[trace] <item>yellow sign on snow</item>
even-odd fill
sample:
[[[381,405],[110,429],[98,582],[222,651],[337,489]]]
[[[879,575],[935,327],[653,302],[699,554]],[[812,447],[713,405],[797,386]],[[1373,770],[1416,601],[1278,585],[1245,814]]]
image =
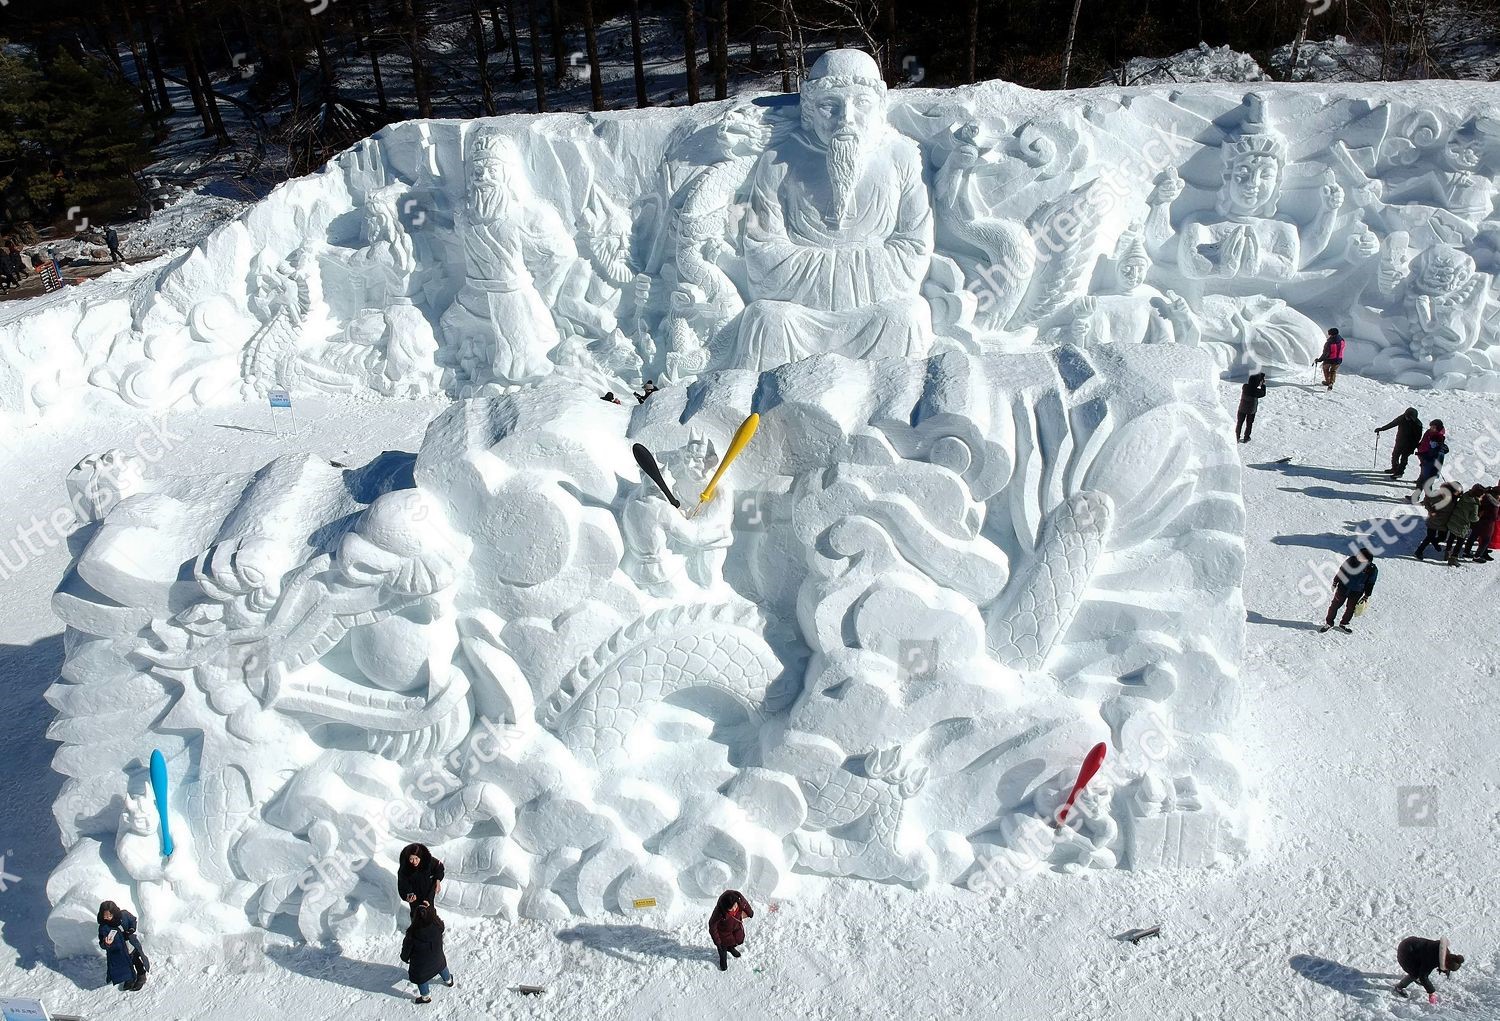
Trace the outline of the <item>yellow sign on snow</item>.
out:
[[[654,898],[641,898],[633,900],[633,907],[636,909],[645,909],[657,906],[657,900]]]

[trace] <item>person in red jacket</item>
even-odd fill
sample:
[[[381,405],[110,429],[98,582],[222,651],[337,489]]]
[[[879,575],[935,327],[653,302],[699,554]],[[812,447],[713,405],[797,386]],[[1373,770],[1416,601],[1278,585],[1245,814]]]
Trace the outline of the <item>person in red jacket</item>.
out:
[[[1315,359],[1313,364],[1321,363],[1323,368],[1324,385],[1328,391],[1332,389],[1344,357],[1345,349],[1345,341],[1341,336],[1337,328],[1330,328],[1321,355]]]
[[[743,919],[754,917],[753,908],[742,894],[735,890],[726,890],[721,895],[710,917],[708,925],[712,941],[718,950],[720,971],[727,971],[727,956],[741,957],[737,948],[745,942]]]

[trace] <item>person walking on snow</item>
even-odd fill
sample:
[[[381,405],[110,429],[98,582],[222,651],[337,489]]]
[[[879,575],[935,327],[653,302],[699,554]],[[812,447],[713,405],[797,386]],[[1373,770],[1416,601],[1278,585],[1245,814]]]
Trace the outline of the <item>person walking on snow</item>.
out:
[[[119,248],[119,236],[113,226],[106,226],[104,233],[104,237],[108,248],[110,252],[112,262],[123,262],[124,260]]]
[[[1389,474],[1397,480],[1403,476],[1412,455],[1420,442],[1423,430],[1419,414],[1415,408],[1407,408],[1404,413],[1383,426],[1375,428],[1376,435],[1395,428],[1396,433],[1391,455],[1391,465]]]
[[[1324,345],[1322,354],[1312,364],[1322,363],[1323,369],[1324,384],[1327,390],[1331,391],[1337,376],[1338,370],[1344,358],[1345,342],[1337,328],[1330,328]]]
[[[743,919],[754,917],[753,908],[742,894],[735,890],[726,890],[721,895],[710,917],[708,925],[712,941],[718,950],[720,971],[727,971],[727,956],[740,957],[738,949],[745,941]]]
[[[1463,554],[1465,558],[1471,558],[1478,563],[1486,563],[1492,560],[1490,553],[1496,522],[1500,517],[1500,487],[1482,488],[1478,520],[1471,530],[1468,540],[1465,544]]]
[[[1419,493],[1425,492],[1429,482],[1440,474],[1443,462],[1449,450],[1446,440],[1446,433],[1442,420],[1433,419],[1415,450],[1420,466],[1419,475],[1414,486]]]
[[[401,952],[401,960],[408,964],[408,979],[417,986],[416,1004],[431,1003],[430,984],[433,978],[441,978],[446,986],[453,987],[456,982],[448,967],[443,947],[445,925],[429,902],[414,906],[411,923],[406,932]]]
[[[1342,606],[1344,612],[1337,626],[1345,633],[1353,633],[1349,625],[1358,606],[1368,600],[1374,589],[1378,574],[1372,551],[1363,547],[1346,559],[1337,572],[1333,585],[1333,598],[1326,615],[1325,622],[1319,629],[1320,634],[1326,632],[1335,626],[1335,615]]]
[[[1472,530],[1477,523],[1481,513],[1480,501],[1485,492],[1484,486],[1475,485],[1466,492],[1461,493],[1454,502],[1452,511],[1447,520],[1446,529],[1446,543],[1444,550],[1446,561],[1449,566],[1457,566],[1461,555]]]
[[[144,953],[137,932],[137,920],[134,915],[121,909],[112,901],[105,901],[100,904],[97,915],[99,945],[106,952],[107,982],[118,986],[121,991],[137,991],[144,985],[149,968],[149,962]]]
[[[1428,992],[1429,1004],[1438,1005],[1439,998],[1430,977],[1434,969],[1446,977],[1459,969],[1464,961],[1464,956],[1449,952],[1447,939],[1433,940],[1410,936],[1403,939],[1397,946],[1397,961],[1406,977],[1392,989],[1396,995],[1407,997],[1406,988],[1414,982],[1418,983]]]
[[[425,845],[413,842],[402,849],[397,873],[398,893],[402,900],[408,903],[413,917],[418,907],[423,904],[434,905],[445,875],[444,863],[433,856]]]
[[[1237,413],[1236,426],[1237,441],[1241,443],[1249,443],[1258,407],[1258,400],[1266,395],[1266,373],[1258,372],[1251,375],[1242,387]]]
[[[1435,488],[1432,492],[1423,494],[1421,502],[1427,513],[1426,532],[1414,553],[1416,559],[1423,560],[1426,549],[1430,547],[1440,550],[1454,508],[1461,493],[1460,487],[1455,483],[1444,483]]]

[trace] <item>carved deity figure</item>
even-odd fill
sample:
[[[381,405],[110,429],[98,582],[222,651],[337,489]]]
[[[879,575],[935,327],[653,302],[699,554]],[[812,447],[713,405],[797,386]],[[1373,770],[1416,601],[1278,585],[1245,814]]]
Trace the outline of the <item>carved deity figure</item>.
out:
[[[1180,231],[1178,262],[1184,274],[1197,279],[1224,278],[1257,281],[1288,281],[1327,250],[1344,197],[1342,188],[1330,178],[1320,186],[1318,211],[1311,223],[1302,228],[1277,213],[1288,157],[1284,141],[1259,119],[1258,103],[1243,133],[1223,146],[1224,176],[1216,201],[1216,214],[1190,218]]]
[[[855,357],[924,355],[931,343],[931,312],[920,293],[934,246],[932,218],[917,144],[895,132],[886,119],[886,88],[875,61],[860,50],[833,50],[820,57],[800,93],[800,129],[762,155],[752,175],[751,208],[744,245],[750,299],[727,364],[763,370],[816,353],[835,352]]]
[[[1387,343],[1399,345],[1418,358],[1440,358],[1469,351],[1480,344],[1487,320],[1495,313],[1496,304],[1490,275],[1478,272],[1471,256],[1445,243],[1426,248],[1406,265],[1405,260],[1405,234],[1398,233],[1388,240],[1378,279],[1369,296],[1378,310],[1366,327],[1384,332]]]
[[[672,506],[652,481],[645,478],[627,498],[621,517],[621,528],[626,546],[625,570],[653,595],[664,596],[693,589],[712,589],[722,581],[724,563],[732,539],[733,495],[721,485],[713,500],[694,509],[692,517]],[[663,455],[664,474],[685,508],[696,506],[695,495],[706,485],[719,461],[710,441],[694,436],[682,449]]]
[[[1144,241],[1142,226],[1136,223],[1122,235],[1108,273],[1113,279],[1107,292],[1075,299],[1063,316],[1064,323],[1054,331],[1054,339],[1084,344],[1176,342],[1194,344],[1199,340],[1200,328],[1196,315],[1185,299],[1171,291],[1163,292],[1145,282],[1153,265]]]
[[[446,343],[457,352],[461,382],[533,383],[553,371],[549,356],[561,340],[560,323],[571,332],[602,339],[617,327],[613,312],[590,305],[577,280],[581,263],[574,240],[553,208],[537,199],[530,188],[513,140],[492,128],[476,128],[468,147],[466,205],[457,222],[465,260],[465,280],[454,301],[441,318],[441,332]]]
[[[349,324],[343,339],[349,345],[372,345],[383,354],[378,376],[369,382],[383,392],[400,395],[425,395],[437,391],[442,371],[437,366],[438,344],[431,324],[413,300],[417,260],[412,239],[403,227],[398,212],[397,189],[388,188],[369,196],[363,228],[364,246],[347,258],[352,277],[364,285],[363,313]]]
[[[1412,203],[1427,204],[1449,212],[1467,225],[1474,225],[1490,217],[1494,211],[1496,194],[1500,189],[1494,181],[1479,172],[1484,153],[1483,140],[1474,121],[1470,120],[1449,134],[1438,155],[1443,166],[1393,186],[1385,192],[1384,199],[1391,204]]]

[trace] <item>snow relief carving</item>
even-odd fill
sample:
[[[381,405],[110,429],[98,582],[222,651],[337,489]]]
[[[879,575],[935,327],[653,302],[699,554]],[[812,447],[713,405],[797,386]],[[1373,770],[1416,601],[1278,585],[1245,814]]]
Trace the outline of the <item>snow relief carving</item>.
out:
[[[263,397],[268,388],[390,396],[485,393],[558,375],[617,393],[650,379],[679,383],[716,368],[768,369],[819,352],[868,357],[1005,350],[1061,344],[1174,343],[1205,346],[1225,369],[1301,370],[1334,324],[1349,341],[1345,369],[1418,386],[1500,389],[1500,212],[1500,120],[1467,97],[1414,109],[1403,93],[1304,85],[1237,94],[1220,87],[1185,93],[1156,88],[1063,96],[1045,109],[999,82],[959,92],[887,88],[874,61],[860,51],[833,50],[818,60],[798,95],[636,114],[394,125],[334,160],[323,173],[290,183],[192,252],[137,281],[128,297],[65,301],[0,327],[5,409],[29,417],[94,390],[152,410]],[[1426,281],[1410,277],[1426,252]]]
[[[99,517],[53,602],[68,627],[68,665],[47,696],[59,712],[57,768],[69,777],[54,808],[69,853],[49,881],[51,938],[64,950],[89,946],[91,910],[124,882],[157,938],[190,944],[254,926],[291,925],[310,941],[385,930],[405,911],[395,898],[395,854],[405,842],[426,842],[448,865],[441,906],[454,914],[548,917],[626,911],[635,897],[701,907],[728,886],[767,896],[819,875],[911,884],[970,882],[1034,826],[1054,835],[1037,864],[1069,869],[1163,860],[1132,784],[1193,784],[1214,851],[1243,847],[1245,794],[1229,741],[1241,631],[1241,502],[1207,356],[1172,345],[1112,345],[1026,353],[852,360],[825,354],[764,374],[735,369],[659,393],[631,412],[562,381],[456,404],[432,423],[419,454],[387,454],[358,469],[287,455],[251,475],[214,480],[138,477],[104,483],[118,455],[87,459],[74,474],[99,495]],[[1045,821],[1086,751],[1108,741],[1118,761],[1062,831]],[[174,854],[163,858],[145,765],[158,747],[167,759]],[[761,425],[708,502],[699,501],[740,421],[755,409]],[[661,464],[662,486],[638,469],[635,443]]]

